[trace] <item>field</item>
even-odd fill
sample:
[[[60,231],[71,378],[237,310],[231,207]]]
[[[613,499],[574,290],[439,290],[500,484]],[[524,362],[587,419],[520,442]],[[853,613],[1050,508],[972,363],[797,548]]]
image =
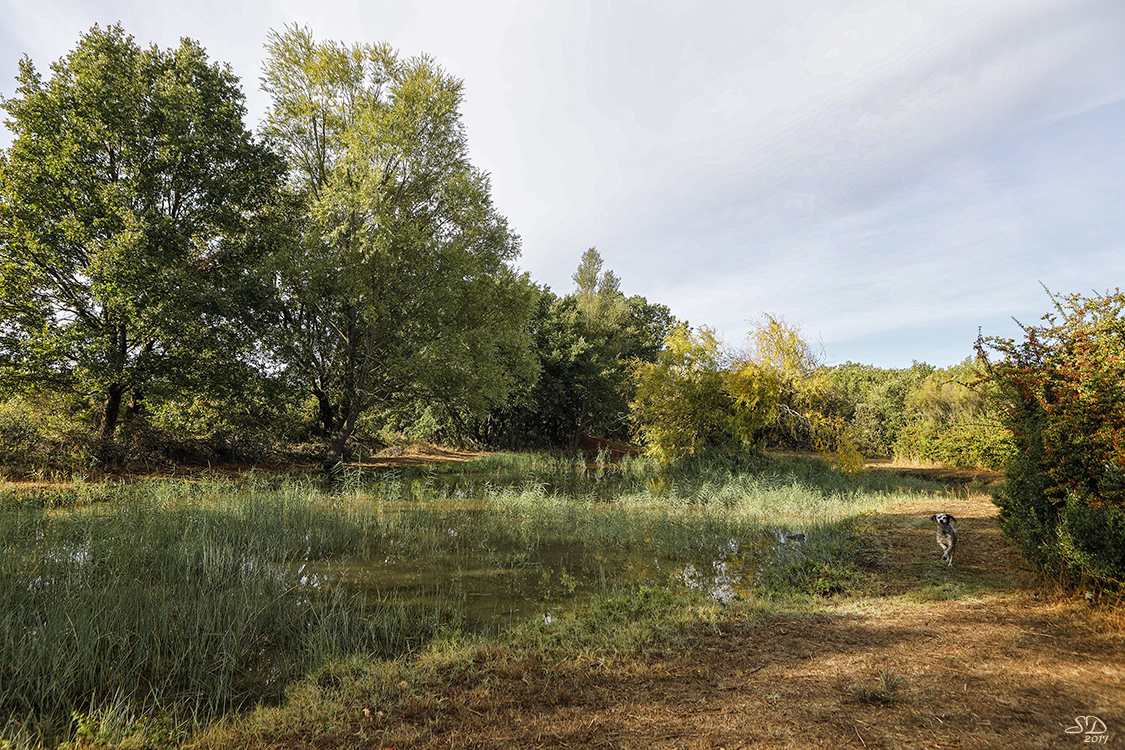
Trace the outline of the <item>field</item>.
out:
[[[1114,744],[1125,722],[1125,640],[1120,610],[1109,604],[1073,600],[1027,575],[998,532],[984,484],[995,477],[877,467],[852,480],[813,460],[776,459],[752,465],[700,464],[669,474],[639,461],[613,465],[558,457],[492,456],[434,467],[404,455],[392,470],[353,472],[330,490],[292,475],[216,476],[32,488],[9,486],[4,499],[4,703],[13,747],[69,738],[81,746],[314,747],[1061,747],[1093,741]],[[940,509],[958,516],[963,549],[952,569],[941,563],[929,516]]]

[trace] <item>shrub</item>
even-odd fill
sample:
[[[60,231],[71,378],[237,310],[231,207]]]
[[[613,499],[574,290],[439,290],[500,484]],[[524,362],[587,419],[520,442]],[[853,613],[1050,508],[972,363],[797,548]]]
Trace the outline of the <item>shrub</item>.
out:
[[[976,345],[1001,404],[1001,421],[1011,432],[1018,456],[1007,467],[1008,482],[996,498],[1004,533],[1018,545],[1030,561],[1049,573],[1102,586],[1120,586],[1125,577],[1125,316],[1125,297],[1118,291],[1101,296],[1051,295],[1056,312],[1043,316],[1046,325],[1025,327],[1026,340],[1018,343],[1009,339],[983,339]],[[1002,355],[996,362],[988,362],[987,349]]]
[[[0,402],[0,464],[7,468],[22,470],[45,469],[81,470],[88,466],[96,452],[96,439],[81,417],[62,396],[42,393],[26,393]]]

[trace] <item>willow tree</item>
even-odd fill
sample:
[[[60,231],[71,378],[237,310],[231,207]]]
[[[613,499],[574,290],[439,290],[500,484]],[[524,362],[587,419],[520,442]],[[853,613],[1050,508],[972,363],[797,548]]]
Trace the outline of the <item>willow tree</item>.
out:
[[[756,446],[809,447],[834,456],[838,466],[849,473],[863,470],[863,460],[843,419],[835,414],[836,394],[818,355],[801,335],[799,328],[766,314],[750,333],[745,347],[738,351],[727,350],[713,329],[701,327],[696,333],[683,324],[673,329],[654,362],[635,361],[631,370],[636,388],[632,418],[651,453],[663,462],[706,450],[735,450]]]
[[[422,398],[456,411],[482,411],[504,400],[514,380],[512,367],[532,367],[530,356],[511,357],[513,350],[526,351],[525,329],[534,299],[532,286],[510,266],[519,253],[518,239],[491,203],[489,177],[471,165],[459,111],[463,86],[426,56],[402,60],[387,45],[315,42],[310,31],[293,25],[268,37],[263,87],[273,97],[266,130],[290,161],[292,187],[305,208],[304,233],[277,265],[286,322],[281,351],[292,372],[319,401],[321,423],[330,439],[325,468],[337,465],[362,413]]]
[[[185,38],[177,49],[141,48],[119,27],[93,27],[72,52],[51,66],[52,76],[45,82],[29,59],[21,61],[16,96],[2,101],[15,140],[0,159],[0,373],[8,383],[74,387],[100,404],[102,437],[112,438],[122,412],[138,412],[149,389],[214,384],[224,373],[230,382],[253,345],[254,311],[268,299],[268,284],[255,270],[263,253],[263,221],[283,173],[283,161],[253,139],[243,124],[243,97],[237,78],[226,68],[210,62],[198,44]]]

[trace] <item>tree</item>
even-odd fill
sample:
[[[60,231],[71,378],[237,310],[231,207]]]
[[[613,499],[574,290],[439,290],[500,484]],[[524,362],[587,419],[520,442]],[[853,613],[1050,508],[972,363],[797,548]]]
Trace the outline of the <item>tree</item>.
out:
[[[835,453],[837,465],[847,472],[861,471],[864,465],[843,418],[835,413],[836,394],[816,353],[800,334],[800,329],[768,314],[754,326],[742,351],[728,351],[711,328],[703,327],[695,334],[683,324],[672,330],[655,362],[635,362],[632,373],[637,387],[632,416],[652,452],[662,462],[707,449],[732,450],[763,445],[806,448]]]
[[[389,409],[421,398],[443,405],[454,413],[482,413],[504,401],[512,387],[534,363],[527,354],[525,327],[534,301],[533,287],[509,265],[519,254],[518,238],[491,204],[489,177],[471,165],[459,112],[462,85],[424,56],[402,61],[387,45],[318,43],[307,29],[292,26],[269,35],[263,85],[274,101],[268,116],[268,135],[289,157],[292,189],[304,206],[306,232],[277,260],[276,269],[284,305],[285,331],[279,343],[282,357],[320,403],[321,421],[330,439],[325,468],[337,465],[360,416],[371,408]]]
[[[831,368],[828,372],[833,387],[844,400],[844,415],[866,455],[890,456],[894,453],[896,442],[914,416],[914,410],[906,404],[913,393],[923,387],[929,377],[935,373],[935,368],[927,364],[914,362],[911,367],[903,369],[882,368],[849,362]]]
[[[775,447],[834,452],[838,461],[850,471],[862,470],[863,463],[844,417],[840,395],[835,388],[820,355],[803,336],[799,327],[766,313],[754,326],[748,335],[746,346],[734,356],[732,389],[746,407],[761,409],[757,404],[769,404],[769,411],[757,438]],[[739,394],[738,382],[751,383],[750,398]]]
[[[934,371],[907,393],[904,405],[904,421],[894,445],[895,455],[917,460],[934,461],[953,466],[1002,468],[1014,451],[1006,429],[989,412],[995,401],[995,394],[984,374],[981,363],[968,359],[958,365]]]
[[[727,375],[729,360],[715,331],[705,326],[695,333],[684,323],[672,329],[654,363],[636,359],[632,365],[632,374],[636,387],[631,416],[649,451],[661,462],[669,462],[681,456],[711,449],[727,450],[740,448],[744,442],[743,425],[737,399],[729,391]]]
[[[628,310],[628,305],[624,296],[619,290],[620,278],[610,270],[602,271],[604,261],[594,246],[583,254],[578,268],[572,278],[577,286],[574,295],[578,308],[590,329],[602,332],[609,332],[618,327]]]
[[[72,385],[100,401],[100,436],[112,439],[126,398],[128,417],[141,411],[146,393],[164,386],[208,385],[245,370],[257,328],[255,313],[269,296],[257,262],[268,240],[266,219],[275,187],[280,184],[283,163],[243,127],[243,96],[231,71],[209,62],[203,48],[185,38],[177,49],[140,48],[120,27],[93,27],[70,54],[53,64],[51,80],[44,82],[29,59],[21,60],[17,96],[3,101],[15,139],[0,163],[0,356],[8,384],[49,383]]]
[[[594,247],[585,252],[573,277],[577,288],[570,294],[560,297],[543,287],[538,292],[538,303],[528,329],[538,364],[538,378],[506,407],[490,413],[483,441],[496,445],[576,448],[583,434],[626,441],[633,436],[628,408],[635,392],[630,372],[632,360],[654,361],[675,320],[667,306],[651,303],[639,295],[626,298],[619,288],[620,280],[612,271],[602,271],[604,261]]]

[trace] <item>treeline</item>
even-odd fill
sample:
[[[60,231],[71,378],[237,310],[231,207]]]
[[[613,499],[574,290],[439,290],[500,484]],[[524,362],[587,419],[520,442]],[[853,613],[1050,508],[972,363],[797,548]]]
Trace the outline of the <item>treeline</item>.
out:
[[[834,454],[838,466],[847,471],[862,471],[865,457],[881,457],[962,467],[1002,468],[1014,449],[1007,429],[993,416],[996,391],[980,365],[972,359],[947,369],[916,363],[907,369],[886,369],[852,363],[829,367],[796,327],[767,314],[754,323],[742,347],[727,346],[706,326],[695,332],[683,324],[674,329],[654,361],[634,361],[633,371],[636,388],[632,419],[649,451],[664,460],[705,450],[739,450],[766,448]]]
[[[827,369],[795,329],[768,317],[750,334],[745,351],[728,351],[707,328],[692,330],[662,305],[626,295],[593,247],[581,256],[571,292],[560,296],[515,270],[520,241],[491,203],[489,178],[470,163],[460,114],[461,84],[426,57],[402,59],[388,46],[319,42],[303,27],[270,34],[262,83],[272,102],[259,138],[246,129],[240,81],[189,39],[175,49],[142,48],[119,27],[93,28],[45,79],[27,58],[21,62],[17,95],[2,102],[16,139],[0,160],[0,386],[6,399],[0,413],[5,465],[78,467],[260,459],[280,447],[313,446],[331,469],[354,447],[373,449],[399,438],[511,448],[575,448],[584,434],[624,442],[642,441],[662,461],[698,451],[769,447],[831,451],[853,468],[863,455],[895,455],[973,465],[995,465],[1003,458],[1003,433],[984,418],[971,364],[943,372],[921,364],[901,372],[851,365]]]
[[[560,296],[516,270],[520,240],[492,204],[488,175],[471,165],[460,115],[461,84],[426,57],[404,59],[386,45],[319,42],[299,26],[269,34],[262,85],[272,100],[259,138],[247,130],[240,81],[189,39],[175,49],[143,48],[117,27],[91,29],[45,79],[28,59],[21,60],[16,97],[2,100],[15,141],[0,157],[0,437],[4,467],[75,470],[133,464],[251,462],[308,445],[331,471],[354,449],[373,450],[399,439],[513,448],[577,449],[585,436],[640,444],[658,460],[768,448],[833,453],[840,469],[858,472],[871,455],[1007,469],[1008,481],[999,498],[1003,528],[1033,562],[1062,576],[1114,583],[1125,577],[1125,302],[1121,295],[1054,297],[1055,311],[1022,342],[982,338],[975,357],[944,370],[918,363],[903,369],[827,364],[796,327],[768,315],[755,322],[744,344],[730,347],[710,329],[677,321],[666,306],[620,292],[620,281],[593,247],[580,258],[571,292]]]

